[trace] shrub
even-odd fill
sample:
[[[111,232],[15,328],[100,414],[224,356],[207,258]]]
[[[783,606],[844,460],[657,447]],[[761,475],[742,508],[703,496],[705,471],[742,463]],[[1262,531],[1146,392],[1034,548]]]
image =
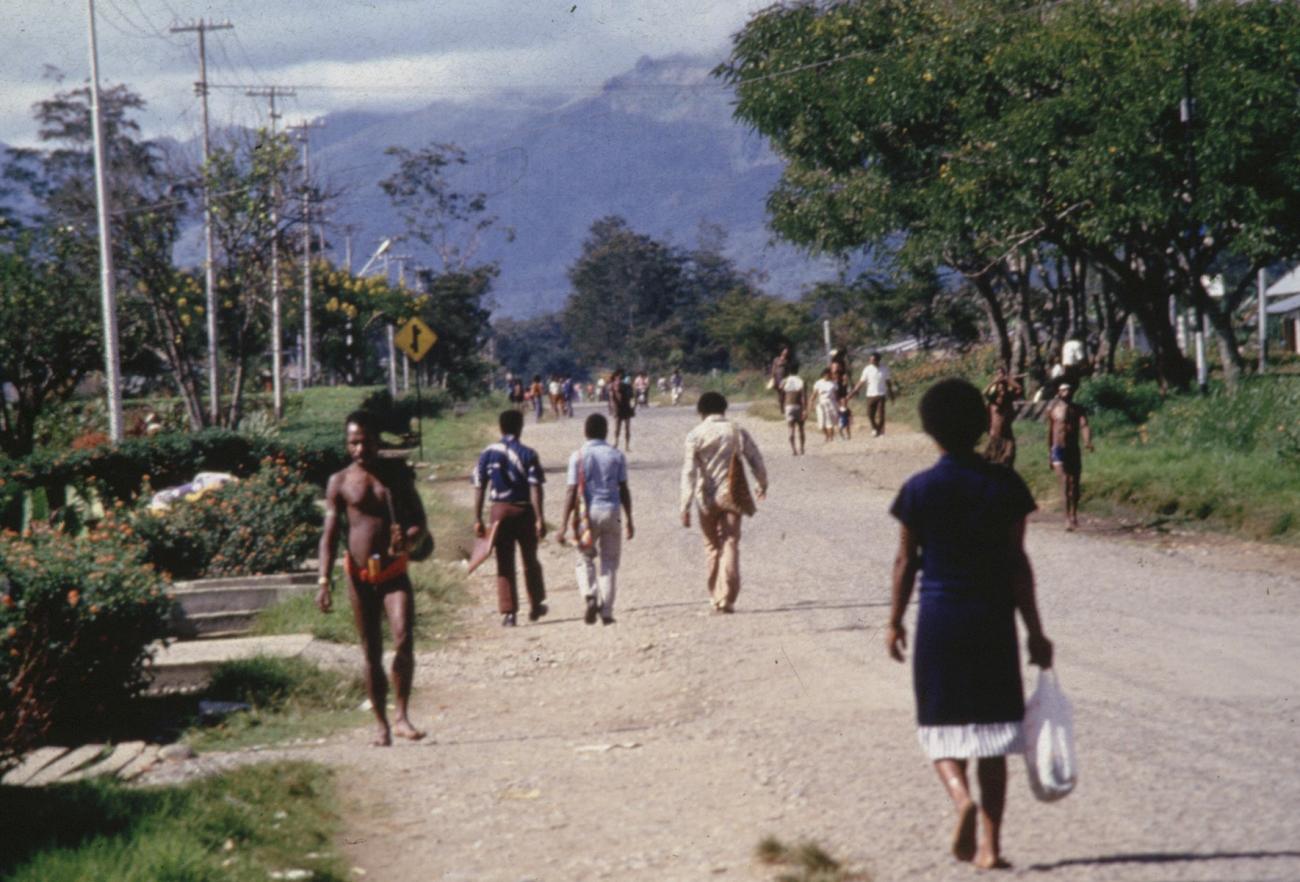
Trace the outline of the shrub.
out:
[[[154,514],[141,506],[126,517],[146,545],[145,559],[175,579],[190,579],[208,576],[232,576],[281,572],[297,568],[316,548],[323,519],[313,486],[281,461],[266,460],[261,470],[247,479],[231,483],[191,501],[177,502],[166,513]]]
[[[134,502],[147,478],[156,488],[182,484],[201,471],[222,471],[244,476],[254,474],[264,458],[281,459],[299,469],[305,479],[322,488],[330,474],[348,465],[341,429],[300,443],[285,444],[273,438],[251,437],[219,428],[193,433],[160,434],[151,438],[129,439],[117,445],[107,444],[80,450],[39,451],[23,459],[0,462],[0,521],[12,527],[20,527],[22,494],[42,488],[61,498],[68,486],[93,492],[106,502]]]
[[[1150,439],[1171,442],[1193,448],[1241,453],[1256,452],[1270,454],[1289,467],[1300,466],[1300,379],[1293,376],[1269,376],[1244,380],[1235,395],[1230,395],[1218,387],[1208,395],[1187,395],[1174,399],[1149,423]]]
[[[1138,382],[1127,376],[1113,374],[1092,376],[1083,382],[1075,396],[1076,402],[1088,409],[1091,414],[1102,419],[1117,418],[1134,425],[1144,423],[1165,403],[1157,386],[1149,382]]]
[[[171,605],[158,574],[142,560],[140,547],[127,524],[120,523],[75,537],[44,527],[24,536],[9,532],[0,533],[0,768],[56,729],[72,730],[106,714],[142,688],[149,645],[164,636]]]
[[[439,416],[447,404],[446,397],[440,392],[425,392],[419,402],[411,393],[393,400],[387,388],[381,388],[369,394],[363,399],[360,408],[374,415],[381,431],[399,435],[406,435],[414,431],[414,422],[418,416],[433,418]]]

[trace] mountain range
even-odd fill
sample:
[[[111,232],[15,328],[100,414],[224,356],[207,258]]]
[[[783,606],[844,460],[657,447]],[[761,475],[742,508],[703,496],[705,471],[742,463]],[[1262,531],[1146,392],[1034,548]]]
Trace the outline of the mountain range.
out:
[[[498,314],[525,317],[561,308],[570,290],[566,272],[577,258],[592,222],[609,214],[624,216],[634,230],[683,247],[694,247],[702,221],[727,231],[725,251],[742,270],[756,271],[768,292],[795,297],[804,285],[836,275],[834,262],[810,259],[791,246],[775,242],[765,223],[765,199],[780,176],[782,165],[763,139],[732,118],[731,92],[709,74],[713,62],[693,55],[640,59],[631,70],[606,82],[597,93],[577,98],[553,98],[540,93],[497,96],[479,103],[434,103],[410,113],[341,112],[325,117],[325,127],[313,131],[313,173],[343,193],[329,217],[335,228],[353,227],[354,262],[359,266],[382,239],[399,233],[397,215],[377,183],[396,167],[384,151],[390,144],[414,149],[435,141],[454,143],[465,149],[471,162],[455,186],[488,193],[488,209],[515,232],[512,243],[499,236],[486,238],[478,258],[497,261],[502,269],[493,292]],[[411,254],[416,262],[434,263],[411,241],[393,248]]]
[[[836,262],[812,258],[775,239],[765,224],[765,200],[780,176],[783,165],[764,139],[733,119],[731,90],[709,73],[715,62],[701,56],[644,57],[588,95],[565,96],[538,89],[456,102],[436,101],[411,112],[352,110],[327,114],[322,127],[310,129],[313,181],[337,196],[327,206],[332,258],[343,260],[345,231],[351,235],[356,270],[383,239],[400,235],[402,222],[378,183],[396,169],[396,160],[384,154],[390,145],[416,149],[434,142],[457,144],[470,162],[449,177],[455,190],[487,193],[487,210],[513,231],[513,242],[500,235],[485,237],[476,261],[495,261],[501,269],[492,292],[497,315],[524,318],[561,309],[569,293],[568,269],[577,259],[593,221],[608,215],[622,215],[634,230],[683,248],[694,248],[703,223],[726,232],[724,251],[742,271],[753,271],[764,291],[793,299],[808,284],[837,276]],[[158,143],[179,167],[194,167],[199,157],[197,139],[182,143],[162,138]],[[176,260],[187,265],[199,263],[201,235],[195,223],[177,248]],[[436,258],[416,241],[395,243],[391,254],[409,254],[413,265],[438,266]],[[214,131],[214,144],[231,133]]]

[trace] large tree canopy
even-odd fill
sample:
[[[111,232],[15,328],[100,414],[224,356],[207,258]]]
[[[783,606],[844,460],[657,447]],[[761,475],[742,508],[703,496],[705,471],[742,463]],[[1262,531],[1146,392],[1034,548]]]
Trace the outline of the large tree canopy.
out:
[[[831,5],[783,4],[760,13],[736,36],[732,56],[717,72],[737,88],[737,115],[769,137],[788,165],[769,201],[773,227],[783,236],[816,251],[843,253],[869,246],[892,249],[903,264],[922,269],[941,264],[965,274],[988,300],[996,280],[1016,288],[1018,276],[1053,274],[1052,284],[1084,288],[1087,267],[1100,276],[1106,292],[1142,322],[1167,379],[1183,383],[1188,375],[1169,322],[1169,297],[1209,316],[1230,379],[1240,362],[1231,316],[1248,293],[1254,269],[1300,251],[1300,8],[1293,4],[1212,0],[1192,10],[1181,0],[1146,0],[1122,4],[1093,0],[1046,5],[1028,0],[849,0]],[[1245,261],[1222,302],[1209,297],[1201,280],[1232,256]],[[1191,89],[1191,123],[1180,120],[1180,104]]]

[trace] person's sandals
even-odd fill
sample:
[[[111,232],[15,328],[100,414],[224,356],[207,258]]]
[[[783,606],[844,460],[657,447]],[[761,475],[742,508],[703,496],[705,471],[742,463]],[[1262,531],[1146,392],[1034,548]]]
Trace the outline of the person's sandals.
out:
[[[586,609],[584,619],[586,624],[592,625],[596,622],[599,610],[597,599],[593,596],[587,598],[586,605]]]
[[[534,622],[546,615],[549,611],[548,606],[544,603],[539,603],[531,608],[528,617],[530,622]]]
[[[503,627],[516,627],[516,613],[512,612],[503,615],[502,624]]]

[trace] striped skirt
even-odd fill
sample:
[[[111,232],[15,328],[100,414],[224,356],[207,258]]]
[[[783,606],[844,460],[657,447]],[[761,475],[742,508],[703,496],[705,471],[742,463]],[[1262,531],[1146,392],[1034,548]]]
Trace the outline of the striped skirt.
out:
[[[918,742],[931,760],[948,759],[966,759],[997,756],[1023,752],[1022,724],[1018,722],[998,722],[994,723],[975,723],[959,725],[935,725],[918,727]]]

